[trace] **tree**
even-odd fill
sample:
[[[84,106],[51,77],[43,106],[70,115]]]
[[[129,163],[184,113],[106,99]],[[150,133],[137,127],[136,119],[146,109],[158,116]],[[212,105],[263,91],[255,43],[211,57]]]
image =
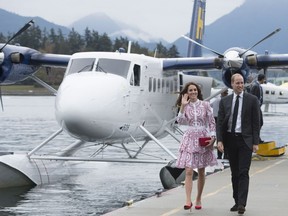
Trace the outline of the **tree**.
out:
[[[177,47],[173,44],[169,49],[167,52],[167,56],[165,57],[171,57],[171,58],[175,57],[179,57],[179,53]]]
[[[85,46],[84,50],[87,51],[95,51],[99,50],[99,36],[98,32],[93,30],[92,33],[87,27],[85,30],[85,36],[84,34],[85,42],[84,41],[85,45]]]
[[[156,51],[157,51],[156,55],[158,58],[162,58],[167,56],[167,49],[161,42],[157,44],[156,47]]]
[[[97,48],[100,48],[96,51],[109,51],[107,52],[113,51],[112,48],[112,42],[111,40],[105,32],[104,34],[99,37],[99,47]]]
[[[68,43],[68,42],[63,34],[61,29],[58,29],[57,40],[57,45],[58,46],[54,47],[55,53],[63,54],[67,54],[71,53],[70,51],[70,47]]]
[[[7,41],[6,37],[1,33],[0,34],[0,43],[6,43]]]
[[[42,39],[41,30],[39,27],[40,26],[38,26],[30,28],[14,39],[12,43],[16,44],[17,43],[21,45],[22,46],[31,47],[29,48],[37,49],[37,50],[41,47],[41,43]]]
[[[73,30],[69,33],[68,37],[67,42],[69,46],[69,53],[71,54],[82,51],[83,45],[84,45],[84,41],[81,39],[81,35],[74,30],[74,28],[71,29]]]
[[[149,55],[149,51],[148,48],[142,47],[140,46],[138,42],[133,42],[131,48],[131,52],[140,54]]]

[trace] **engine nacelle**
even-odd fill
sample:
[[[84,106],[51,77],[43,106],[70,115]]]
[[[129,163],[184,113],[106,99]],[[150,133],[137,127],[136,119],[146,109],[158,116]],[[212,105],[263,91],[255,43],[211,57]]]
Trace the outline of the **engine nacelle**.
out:
[[[233,74],[237,73],[242,75],[244,79],[244,84],[248,78],[249,74],[250,67],[247,65],[247,61],[246,58],[249,57],[254,56],[257,54],[254,52],[249,50],[247,51],[241,48],[236,47],[232,48],[231,48],[226,51],[225,50],[224,56],[222,70],[222,79],[226,87],[232,88],[231,83],[231,78]]]
[[[24,58],[24,55],[22,53],[16,52],[15,53],[11,53],[11,62],[14,63],[18,64],[23,62]]]

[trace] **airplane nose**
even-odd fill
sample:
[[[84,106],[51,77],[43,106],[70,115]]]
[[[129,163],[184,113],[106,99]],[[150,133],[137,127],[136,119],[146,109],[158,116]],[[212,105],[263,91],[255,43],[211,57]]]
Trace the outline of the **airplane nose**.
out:
[[[113,134],[113,127],[110,125],[116,121],[118,116],[122,114],[125,107],[123,102],[128,88],[126,79],[116,75],[105,73],[92,73],[83,73],[68,75],[63,81],[58,91],[56,98],[56,118],[59,124],[72,135],[85,140],[90,141],[107,138]]]

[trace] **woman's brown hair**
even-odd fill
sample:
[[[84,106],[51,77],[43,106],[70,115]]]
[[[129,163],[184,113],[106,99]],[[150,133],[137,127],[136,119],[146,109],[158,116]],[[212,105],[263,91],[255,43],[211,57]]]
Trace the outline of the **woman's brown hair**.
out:
[[[189,86],[192,85],[196,86],[198,92],[198,96],[196,97],[200,100],[203,100],[203,96],[201,90],[201,88],[196,83],[192,82],[188,82],[181,91],[176,102],[176,106],[180,106],[179,107],[181,106],[182,95],[186,94],[188,91]]]

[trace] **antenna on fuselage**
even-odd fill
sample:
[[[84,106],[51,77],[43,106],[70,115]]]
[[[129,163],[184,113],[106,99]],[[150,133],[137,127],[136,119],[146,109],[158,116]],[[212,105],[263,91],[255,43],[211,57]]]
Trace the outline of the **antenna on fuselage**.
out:
[[[154,58],[156,58],[157,52],[157,47],[154,52]]]

